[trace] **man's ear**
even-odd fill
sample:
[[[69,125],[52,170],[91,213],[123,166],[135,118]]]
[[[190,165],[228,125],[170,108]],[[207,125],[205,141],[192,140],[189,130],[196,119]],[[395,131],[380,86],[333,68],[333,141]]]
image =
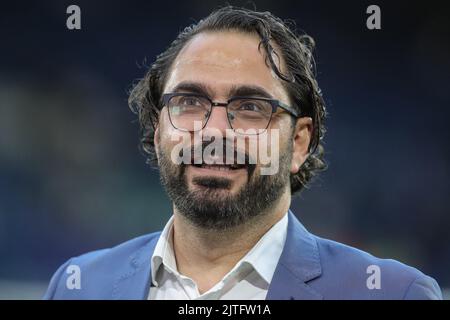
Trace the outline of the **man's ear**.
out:
[[[158,114],[158,120],[156,124],[154,124],[154,135],[153,139],[154,147],[154,151],[157,158],[158,159],[159,159],[159,155],[160,141],[161,141],[160,136],[160,124],[162,120],[163,115],[161,110]]]
[[[299,170],[302,165],[306,160],[309,154],[309,147],[312,135],[313,125],[312,118],[308,117],[302,117],[297,119],[295,124],[292,143],[293,143],[293,152],[291,166],[291,173],[296,174]]]
[[[159,132],[159,125],[156,125],[155,131],[154,132],[154,136],[153,140],[154,144],[155,154],[158,160],[159,158],[159,143],[160,139]]]

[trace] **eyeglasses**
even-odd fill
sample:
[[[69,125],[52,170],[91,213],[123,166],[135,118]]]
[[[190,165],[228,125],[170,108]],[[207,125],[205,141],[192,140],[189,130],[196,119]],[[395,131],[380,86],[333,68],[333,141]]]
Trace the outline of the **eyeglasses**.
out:
[[[201,130],[205,127],[210,116],[213,107],[225,107],[227,112],[227,117],[231,128],[236,131],[243,131],[247,134],[258,134],[264,132],[269,125],[273,114],[279,107],[286,111],[294,117],[299,117],[299,113],[291,107],[277,100],[264,98],[242,97],[234,97],[230,99],[225,103],[214,102],[205,96],[193,93],[168,93],[162,95],[162,104],[168,108],[169,119],[174,127],[179,130],[192,132]],[[195,122],[201,123],[201,127],[194,126]]]

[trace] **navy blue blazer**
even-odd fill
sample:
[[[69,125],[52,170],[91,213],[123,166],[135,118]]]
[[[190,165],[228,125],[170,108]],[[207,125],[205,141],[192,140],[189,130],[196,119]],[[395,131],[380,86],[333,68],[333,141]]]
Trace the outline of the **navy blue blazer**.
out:
[[[284,248],[268,290],[267,299],[285,300],[312,299],[442,299],[441,290],[434,279],[413,268],[391,259],[379,259],[367,253],[343,244],[320,238],[308,232],[290,210],[288,216],[288,230]],[[151,282],[151,258],[160,234],[158,232],[136,238],[112,248],[95,251],[70,259],[57,270],[51,280],[44,299],[147,299]],[[79,286],[70,285],[74,275],[74,265],[78,272]],[[378,282],[374,280],[374,276],[378,277]]]

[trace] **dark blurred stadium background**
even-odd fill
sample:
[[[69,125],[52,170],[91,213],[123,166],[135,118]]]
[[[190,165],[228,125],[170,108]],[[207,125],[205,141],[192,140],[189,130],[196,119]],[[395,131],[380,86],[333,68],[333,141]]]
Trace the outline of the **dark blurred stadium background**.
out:
[[[170,204],[159,183],[158,172],[146,165],[138,150],[138,124],[127,106],[127,93],[133,81],[142,76],[157,54],[163,50],[183,27],[200,19],[224,1],[78,1],[2,2],[0,13],[0,298],[40,298],[53,272],[68,258],[95,249],[112,246],[133,237],[161,229],[171,213]],[[328,104],[329,115],[326,148],[329,170],[294,202],[292,207],[306,227],[318,235],[347,243],[382,257],[390,257],[412,265],[437,279],[442,287],[450,287],[450,161],[449,18],[445,2],[429,1],[414,3],[410,1],[254,1],[257,9],[295,20],[299,29],[315,37],[318,78]],[[379,4],[382,14],[382,30],[370,31],[365,27],[366,9],[369,4]],[[71,4],[80,5],[82,13],[82,31],[66,30],[66,7]],[[229,1],[229,4],[250,6],[247,1]]]

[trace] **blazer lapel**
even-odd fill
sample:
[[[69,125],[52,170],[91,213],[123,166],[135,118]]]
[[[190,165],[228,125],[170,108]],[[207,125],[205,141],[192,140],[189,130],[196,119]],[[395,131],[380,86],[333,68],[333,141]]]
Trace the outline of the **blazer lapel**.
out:
[[[151,259],[157,242],[159,238],[159,235],[152,238],[148,243],[131,255],[126,264],[125,270],[121,274],[115,282],[112,295],[113,299],[128,300],[145,300],[147,299],[151,283]]]
[[[322,295],[309,286],[307,282],[321,275],[321,267],[318,249],[316,241],[312,235],[307,231],[290,210],[288,215],[288,227],[285,245],[268,290],[266,300],[300,300],[323,299]]]

